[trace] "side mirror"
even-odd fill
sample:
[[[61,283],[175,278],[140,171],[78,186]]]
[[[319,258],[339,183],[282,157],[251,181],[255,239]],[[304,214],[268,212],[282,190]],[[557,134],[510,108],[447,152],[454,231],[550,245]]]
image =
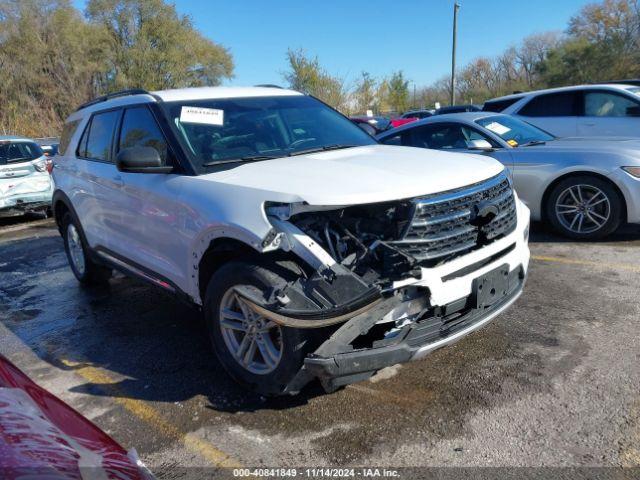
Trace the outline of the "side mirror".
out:
[[[482,139],[475,139],[477,140],[472,140],[467,142],[467,148],[470,150],[493,150],[493,146],[486,140]]]
[[[377,133],[376,129],[374,127],[367,123],[358,123],[357,125],[364,131],[370,135],[374,137]]]
[[[640,105],[636,105],[636,106],[627,107],[626,111],[626,115],[629,116],[640,116]]]
[[[157,150],[151,147],[142,147],[138,146],[123,149],[117,154],[116,161],[116,166],[119,171],[130,173],[170,173],[174,167],[164,165]]]

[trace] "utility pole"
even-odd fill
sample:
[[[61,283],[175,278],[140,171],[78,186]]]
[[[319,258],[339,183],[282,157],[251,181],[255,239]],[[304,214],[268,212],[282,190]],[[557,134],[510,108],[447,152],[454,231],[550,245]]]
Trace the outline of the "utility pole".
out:
[[[457,21],[458,11],[460,7],[460,4],[456,2],[454,5],[453,28],[452,55],[451,85],[451,90],[450,101],[451,105],[455,105],[456,71],[456,57],[457,35]]]

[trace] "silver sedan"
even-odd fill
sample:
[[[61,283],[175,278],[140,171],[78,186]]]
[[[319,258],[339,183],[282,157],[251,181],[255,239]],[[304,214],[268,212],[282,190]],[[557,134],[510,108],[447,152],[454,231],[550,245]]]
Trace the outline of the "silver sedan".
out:
[[[532,219],[547,221],[560,233],[570,238],[587,240],[601,238],[615,231],[622,222],[640,223],[640,140],[620,137],[604,138],[558,138],[514,117],[490,112],[471,112],[432,117],[387,131],[377,136],[380,143],[488,155],[500,161],[511,170],[515,188],[521,199],[530,207]]]

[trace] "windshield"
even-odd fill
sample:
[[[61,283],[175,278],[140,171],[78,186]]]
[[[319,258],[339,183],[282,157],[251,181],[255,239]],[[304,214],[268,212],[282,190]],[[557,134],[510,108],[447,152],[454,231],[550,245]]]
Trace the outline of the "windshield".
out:
[[[171,102],[166,104],[171,124],[177,131],[186,148],[195,159],[197,165],[208,166],[238,160],[266,159],[328,149],[376,144],[375,140],[345,117],[312,97],[300,96],[259,97]]]
[[[504,115],[487,117],[476,120],[476,123],[500,137],[513,147],[533,143],[552,141],[555,137],[532,125],[517,119]]]
[[[627,88],[627,91],[636,95],[640,96],[640,87],[630,87],[632,88]]]

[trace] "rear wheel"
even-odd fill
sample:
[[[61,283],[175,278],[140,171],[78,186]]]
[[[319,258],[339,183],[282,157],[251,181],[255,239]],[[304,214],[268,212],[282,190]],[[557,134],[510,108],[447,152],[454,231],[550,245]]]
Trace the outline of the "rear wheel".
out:
[[[80,283],[88,285],[104,283],[111,277],[112,270],[96,263],[88,256],[88,248],[79,227],[74,221],[71,215],[68,212],[63,219],[62,226],[64,245],[70,267],[75,276]]]
[[[617,191],[607,182],[597,177],[585,176],[578,176],[565,179],[556,185],[549,196],[546,207],[548,217],[552,225],[561,234],[572,239],[587,240],[600,239],[614,232],[619,226],[622,221],[623,201]]]
[[[221,364],[232,378],[242,386],[263,395],[270,396],[282,394],[286,387],[302,367],[305,356],[318,345],[318,333],[313,330],[297,329],[281,326],[253,312],[247,304],[236,292],[236,288],[249,289],[259,298],[284,281],[281,276],[268,266],[254,265],[233,261],[221,267],[210,280],[205,296],[205,318],[215,352]]]

